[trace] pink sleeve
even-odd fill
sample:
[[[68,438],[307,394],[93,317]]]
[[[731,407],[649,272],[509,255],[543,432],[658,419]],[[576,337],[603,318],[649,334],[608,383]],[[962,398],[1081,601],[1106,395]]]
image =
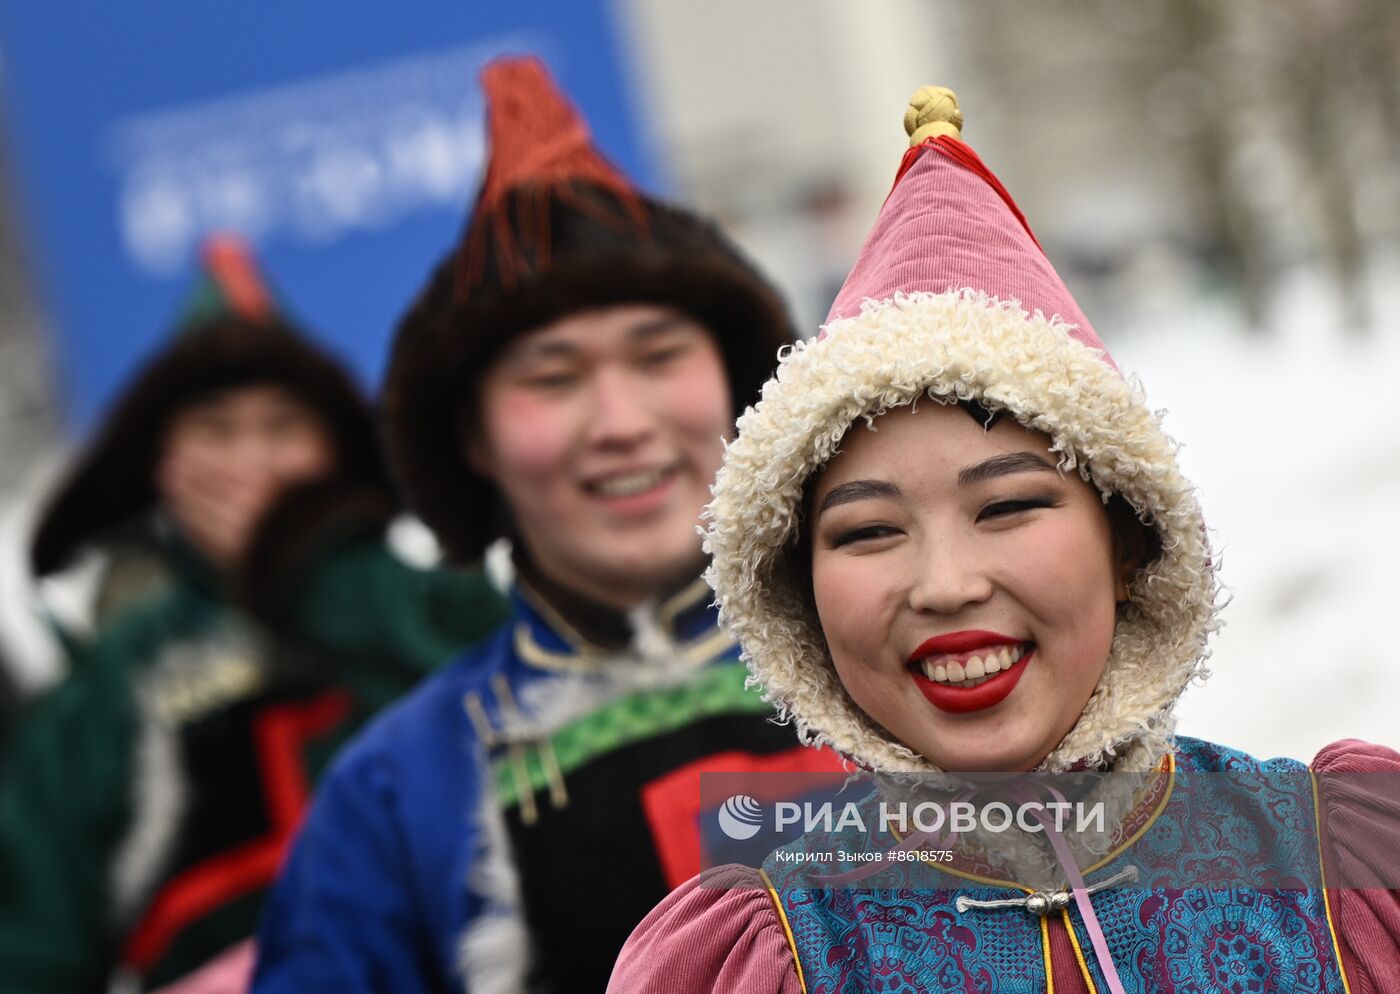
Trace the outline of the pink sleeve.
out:
[[[1324,852],[1327,870],[1345,879],[1349,865],[1355,867],[1355,879],[1375,877],[1375,853],[1400,854],[1400,790],[1390,789],[1400,785],[1400,752],[1349,738],[1322,748],[1311,767],[1319,775]],[[1334,927],[1353,994],[1382,994],[1400,990],[1400,890],[1372,888],[1329,888]],[[1329,788],[1328,774],[1393,774],[1367,782],[1339,777]]]
[[[677,888],[638,925],[621,951],[608,987],[608,994],[712,994],[800,994],[802,989],[787,934],[770,894],[756,871],[747,867],[725,866],[701,874]]]

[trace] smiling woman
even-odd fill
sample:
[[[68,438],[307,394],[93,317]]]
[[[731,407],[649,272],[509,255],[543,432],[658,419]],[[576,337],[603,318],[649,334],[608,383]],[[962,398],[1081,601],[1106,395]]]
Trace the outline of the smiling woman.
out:
[[[1091,484],[1058,471],[1048,438],[1004,419],[988,431],[953,405],[926,404],[898,408],[850,431],[836,456],[815,479],[816,517],[810,522],[813,594],[836,672],[855,704],[888,732],[947,770],[1029,770],[1040,762],[1076,722],[1106,666],[1119,600],[1126,600],[1128,578],[1140,562],[1116,537],[1105,506]]]

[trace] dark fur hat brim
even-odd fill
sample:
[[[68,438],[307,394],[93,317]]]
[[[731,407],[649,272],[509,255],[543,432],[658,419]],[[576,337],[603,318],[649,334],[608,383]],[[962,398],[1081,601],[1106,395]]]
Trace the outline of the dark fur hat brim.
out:
[[[507,514],[494,487],[467,465],[462,435],[463,411],[470,411],[478,379],[496,353],[515,336],[572,313],[620,303],[661,304],[694,316],[716,336],[726,363],[736,414],[757,399],[758,391],[775,366],[778,349],[794,340],[791,320],[781,296],[711,223],[680,209],[644,199],[650,231],[642,238],[555,209],[552,259],[547,267],[507,288],[490,277],[463,301],[456,285],[457,254],[445,258],[399,325],[384,389],[383,402],[390,456],[408,503],[435,533],[454,561],[473,563],[506,528]]]
[[[139,372],[114,405],[93,442],[85,450],[47,506],[32,539],[29,558],[36,577],[62,569],[79,548],[153,508],[157,502],[154,475],[168,425],[177,412],[220,391],[254,384],[273,383],[286,387],[318,411],[334,438],[339,476],[387,490],[388,484],[373,418],[359,390],[340,365],[280,319],[255,320],[229,314],[202,321],[180,333],[173,343]]]

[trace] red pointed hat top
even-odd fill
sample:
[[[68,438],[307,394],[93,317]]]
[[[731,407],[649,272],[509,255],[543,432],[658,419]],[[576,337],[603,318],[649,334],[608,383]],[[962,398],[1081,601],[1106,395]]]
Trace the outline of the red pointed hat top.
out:
[[[487,109],[490,159],[459,260],[458,294],[463,297],[484,278],[488,235],[494,239],[495,259],[503,281],[511,285],[525,270],[546,268],[549,263],[549,201],[554,198],[597,216],[599,208],[572,195],[573,184],[580,183],[610,191],[625,217],[598,217],[605,223],[630,226],[644,233],[647,221],[640,197],[632,183],[595,148],[587,125],[537,57],[498,58],[484,67],[481,78]],[[516,204],[514,212],[510,201],[522,195],[533,202]]]
[[[943,87],[925,86],[914,93],[903,121],[911,140],[890,193],[828,315],[827,324],[860,314],[864,301],[886,301],[898,293],[929,292],[938,294],[970,288],[1003,301],[1017,301],[1027,312],[1059,317],[1072,328],[1068,334],[1112,361],[1074,299],[1050,263],[1009,192],[972,149],[961,140],[963,117],[955,93]]]

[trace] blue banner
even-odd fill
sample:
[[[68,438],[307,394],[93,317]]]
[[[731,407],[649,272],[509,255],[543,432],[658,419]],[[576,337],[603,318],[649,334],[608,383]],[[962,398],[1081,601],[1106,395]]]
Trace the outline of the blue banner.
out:
[[[87,427],[141,360],[160,346],[176,320],[200,236],[217,229],[239,231],[254,245],[273,286],[289,310],[372,386],[378,381],[393,326],[433,264],[457,236],[483,164],[484,128],[477,74],[485,61],[502,53],[539,53],[588,117],[600,147],[645,188],[655,189],[657,174],[643,147],[620,54],[619,32],[607,4],[563,0],[501,3],[355,0],[334,4],[265,0],[143,0],[101,4],[7,3],[0,7],[0,57],[24,228],[39,271],[43,303],[54,324],[65,408],[73,427]]]

